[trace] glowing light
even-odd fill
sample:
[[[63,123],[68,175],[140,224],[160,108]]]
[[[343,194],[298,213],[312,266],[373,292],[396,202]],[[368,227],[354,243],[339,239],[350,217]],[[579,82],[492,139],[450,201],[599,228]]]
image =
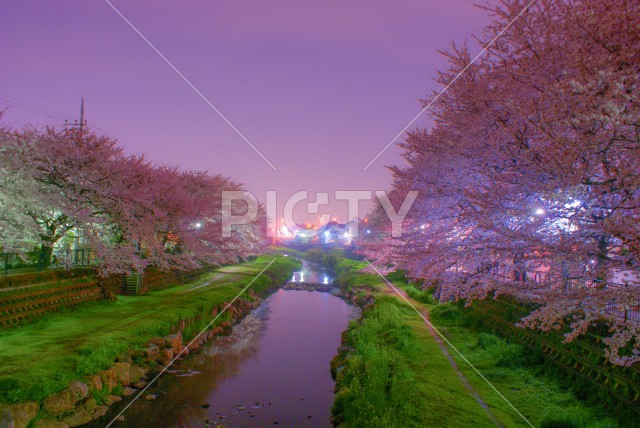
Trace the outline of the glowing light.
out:
[[[545,210],[542,208],[538,208],[537,210],[536,208],[535,214],[537,215],[541,215],[545,214]]]
[[[288,257],[288,254],[284,254],[284,257]]]
[[[369,234],[372,232],[370,230],[366,230],[366,233]]]
[[[326,276],[324,276],[323,280],[323,284],[328,284],[328,277]]]
[[[296,277],[295,272],[292,277],[291,282],[296,282]]]
[[[420,227],[421,230],[424,230],[426,226],[427,225],[422,224]]]
[[[195,227],[199,229],[200,228],[202,227],[202,223],[199,222],[195,224]]]
[[[349,233],[347,232],[346,231],[343,235],[344,238],[348,239],[349,237]]]
[[[300,281],[298,282],[302,282],[300,283],[304,282],[304,271],[301,271],[300,274]]]

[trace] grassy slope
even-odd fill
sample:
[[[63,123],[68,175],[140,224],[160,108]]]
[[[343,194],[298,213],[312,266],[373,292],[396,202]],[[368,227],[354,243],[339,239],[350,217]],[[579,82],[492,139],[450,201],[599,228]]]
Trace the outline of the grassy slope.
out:
[[[200,277],[193,283],[150,292],[143,296],[119,296],[117,301],[103,301],[85,304],[76,309],[53,314],[35,323],[0,331],[0,402],[11,402],[40,399],[67,386],[70,380],[94,373],[111,365],[118,354],[143,346],[150,338],[167,334],[171,326],[176,325],[179,320],[192,318],[202,311],[208,312],[215,305],[232,299],[274,256],[264,256],[252,262],[226,267]],[[284,281],[298,262],[278,255],[276,262],[251,286],[254,290],[259,291]],[[210,283],[189,293],[188,289]],[[191,330],[196,331],[201,325],[191,325]],[[206,324],[210,319],[204,319],[201,324]]]
[[[417,308],[432,311],[432,322],[474,366],[493,383],[502,394],[536,426],[545,427],[617,427],[617,421],[601,409],[595,409],[579,400],[555,379],[544,374],[542,363],[531,358],[522,346],[511,343],[491,333],[479,331],[465,320],[460,310],[452,305],[434,305],[429,293],[419,291],[405,283],[403,275],[391,274],[389,279],[406,290]],[[429,426],[478,426],[478,420],[466,419],[458,412],[467,412],[475,417],[472,406],[450,406],[459,400],[446,389],[452,387],[448,382],[458,379],[447,362],[424,326],[424,322],[404,303],[399,303],[403,308],[403,323],[411,326],[417,340],[416,345],[422,349],[410,357],[413,374],[422,397],[430,402],[419,409]],[[527,426],[525,422],[454,351],[450,349],[450,353],[466,377],[504,426]],[[365,267],[363,263],[344,259],[340,261],[339,277],[346,289],[353,289],[371,285],[376,291],[385,287],[381,280],[369,274],[358,273],[356,269]],[[443,367],[438,366],[437,361],[442,361]]]
[[[608,415],[601,409],[595,409],[576,398],[573,393],[562,387],[559,381],[543,373],[543,363],[531,357],[525,348],[518,344],[510,342],[492,333],[479,331],[469,323],[458,308],[450,304],[431,307],[432,321],[463,355],[536,426],[549,427],[614,427],[619,426],[614,418]],[[488,404],[507,426],[525,426],[503,400],[456,354],[452,352],[458,364],[469,380],[480,393]]]
[[[418,315],[405,304],[390,296],[379,296],[372,310],[365,312],[361,323],[353,323],[348,334],[349,345],[355,348],[349,355],[343,378],[339,378],[339,386],[345,389],[336,396],[336,409],[344,409],[343,422],[348,426],[432,426],[451,427],[468,426],[481,427],[494,425],[489,417],[464,385]],[[351,290],[365,287],[380,291],[386,287],[377,275],[357,273],[364,264],[342,259],[338,269],[338,280],[344,288]],[[389,382],[389,372],[393,373],[393,382]]]
[[[349,344],[355,348],[349,355],[344,373],[339,378],[339,384],[342,390],[337,396],[336,407],[344,410],[343,421],[347,426],[357,426],[422,427],[426,426],[453,427],[465,426],[486,427],[494,426],[488,415],[480,406],[463,384],[417,314],[392,297],[383,296],[377,299],[373,308],[365,313],[362,322],[351,327],[348,334]]]

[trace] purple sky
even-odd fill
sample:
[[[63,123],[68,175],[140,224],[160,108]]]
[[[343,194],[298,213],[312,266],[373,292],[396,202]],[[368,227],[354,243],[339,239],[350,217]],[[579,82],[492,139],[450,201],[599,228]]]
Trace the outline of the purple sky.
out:
[[[262,200],[266,190],[277,190],[280,205],[295,191],[380,190],[389,188],[390,176],[384,165],[400,162],[399,150],[394,146],[365,172],[363,168],[420,109],[417,99],[438,87],[432,80],[436,69],[445,66],[436,49],[467,40],[476,52],[478,48],[470,39],[489,21],[485,13],[466,0],[381,2],[307,1],[250,2],[242,1],[133,1],[113,0],[113,4],[244,134],[278,169],[274,171],[249,148],[104,1],[73,1],[5,0],[0,8],[0,108],[7,107],[8,96],[59,112],[68,119],[78,119],[80,97],[84,96],[88,121],[119,140],[128,153],[145,153],[152,161],[233,176]],[[59,125],[64,121],[9,107],[2,124],[20,128],[25,123]],[[333,202],[323,210],[346,221],[347,203]]]

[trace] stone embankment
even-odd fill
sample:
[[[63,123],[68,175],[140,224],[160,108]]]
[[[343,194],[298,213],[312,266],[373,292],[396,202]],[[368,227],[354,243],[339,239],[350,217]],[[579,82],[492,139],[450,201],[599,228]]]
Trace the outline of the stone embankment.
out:
[[[208,341],[218,336],[230,334],[234,325],[261,303],[261,299],[250,293],[251,300],[239,299],[227,309],[226,319],[197,337],[188,341],[184,338],[182,333],[186,327],[198,320],[182,320],[172,328],[172,333],[165,336],[150,339],[144,348],[119,356],[114,364],[109,368],[80,380],[73,380],[66,389],[47,397],[39,403],[34,401],[16,404],[0,405],[0,428],[25,428],[29,426],[36,428],[62,428],[82,426],[105,416],[110,406],[133,395],[146,386],[151,374],[170,364],[175,357],[186,355],[199,349]],[[224,302],[209,311],[212,319],[228,305]]]

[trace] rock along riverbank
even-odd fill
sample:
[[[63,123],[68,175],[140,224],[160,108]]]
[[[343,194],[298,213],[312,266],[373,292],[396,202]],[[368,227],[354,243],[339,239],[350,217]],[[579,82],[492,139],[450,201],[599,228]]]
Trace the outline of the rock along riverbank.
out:
[[[208,341],[216,337],[231,334],[233,326],[246,316],[250,311],[260,305],[262,299],[281,287],[294,268],[292,267],[285,272],[268,276],[269,281],[266,287],[261,287],[259,295],[249,288],[244,297],[236,300],[221,314],[229,302],[222,302],[206,310],[203,308],[195,317],[181,320],[170,328],[164,336],[150,338],[145,347],[119,355],[113,365],[97,373],[70,382],[67,388],[46,397],[40,402],[34,401],[12,404],[0,404],[0,428],[61,428],[82,426],[102,419],[106,421],[110,407],[117,403],[132,398],[147,385],[148,380],[172,362],[176,355],[182,357],[197,351]],[[213,319],[220,314],[219,320],[207,330],[193,339],[187,340],[183,333],[189,327],[202,324],[203,320]],[[152,394],[140,398],[153,399]]]

